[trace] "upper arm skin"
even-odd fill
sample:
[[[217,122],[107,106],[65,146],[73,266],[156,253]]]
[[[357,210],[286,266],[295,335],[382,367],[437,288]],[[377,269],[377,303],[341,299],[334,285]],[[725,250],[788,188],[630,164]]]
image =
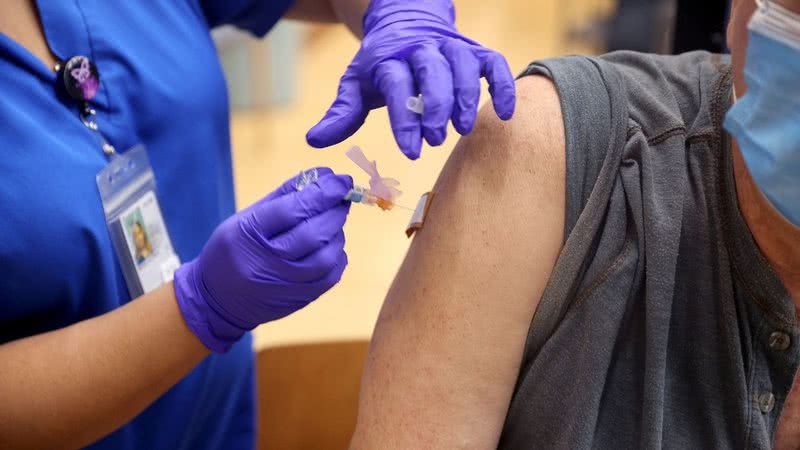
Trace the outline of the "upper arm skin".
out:
[[[562,245],[565,209],[565,142],[562,116],[558,96],[552,83],[544,77],[525,77],[517,82],[518,106],[513,120],[501,123],[489,106],[481,111],[475,131],[460,141],[437,182],[435,196],[424,229],[418,233],[383,305],[371,344],[362,384],[357,428],[350,446],[354,449],[419,449],[458,448],[483,449],[496,448],[516,381],[529,326]]]
[[[288,19],[315,22],[337,22],[338,18],[334,10],[330,0],[294,0],[285,17]]]
[[[341,22],[345,24],[355,36],[361,38],[363,33],[362,26],[362,18],[369,4],[369,0],[294,0],[293,5],[287,13],[285,18],[296,20],[319,22]]]

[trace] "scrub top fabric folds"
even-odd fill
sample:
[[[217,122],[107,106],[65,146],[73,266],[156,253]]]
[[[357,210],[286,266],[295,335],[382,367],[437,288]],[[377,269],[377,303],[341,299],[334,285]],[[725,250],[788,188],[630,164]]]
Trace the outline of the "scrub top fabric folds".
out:
[[[228,100],[225,82],[208,29],[221,24],[232,24],[263,36],[288,9],[291,0],[206,0],[114,2],[95,0],[38,0],[38,6],[47,43],[59,61],[84,54],[97,64],[101,79],[100,90],[91,103],[102,135],[121,152],[139,143],[146,145],[158,185],[158,198],[176,251],[183,262],[195,257],[216,226],[235,211],[230,148]],[[0,140],[3,144],[0,160],[0,290],[0,344],[56,329],[111,311],[130,300],[106,227],[95,177],[107,162],[96,135],[79,121],[79,105],[56,90],[56,73],[15,41],[0,33]],[[248,449],[254,447],[255,431],[253,361],[249,335],[225,355],[212,355],[129,424],[90,447],[94,449]]]

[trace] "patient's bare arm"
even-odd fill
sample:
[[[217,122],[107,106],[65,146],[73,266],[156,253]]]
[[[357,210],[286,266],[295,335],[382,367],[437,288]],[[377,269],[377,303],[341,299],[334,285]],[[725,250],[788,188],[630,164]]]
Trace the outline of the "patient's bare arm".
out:
[[[362,387],[357,429],[351,443],[353,449],[496,448],[518,372],[529,325],[559,253],[563,239],[565,199],[565,143],[562,115],[553,83],[542,77],[526,77],[518,82],[518,107],[513,121],[501,123],[489,109],[483,108],[475,131],[460,142],[443,171],[435,189],[437,193],[424,229],[417,235],[384,303],[370,348]]]

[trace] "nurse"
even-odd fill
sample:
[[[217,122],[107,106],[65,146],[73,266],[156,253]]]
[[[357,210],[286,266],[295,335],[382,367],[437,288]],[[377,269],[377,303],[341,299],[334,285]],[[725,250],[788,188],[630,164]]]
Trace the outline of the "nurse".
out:
[[[357,131],[371,109],[387,106],[398,146],[411,159],[419,157],[423,139],[432,145],[442,144],[449,120],[462,135],[473,129],[481,76],[488,79],[497,115],[510,119],[514,109],[514,83],[504,58],[457,33],[453,6],[450,0],[179,0],[159,2],[110,2],[91,0],[20,0],[0,2],[0,209],[0,448],[191,449],[248,449],[254,446],[255,429],[253,361],[249,331],[261,323],[277,320],[309,304],[338,282],[347,263],[342,228],[350,206],[341,200],[352,186],[351,178],[320,168],[318,179],[303,187],[293,178],[244,211],[234,215],[228,104],[225,83],[208,29],[230,23],[262,37],[280,17],[343,22],[364,41],[342,79],[338,95],[324,119],[307,134],[309,143],[320,148],[338,143]],[[404,109],[406,97],[422,93],[427,108],[421,117]]]

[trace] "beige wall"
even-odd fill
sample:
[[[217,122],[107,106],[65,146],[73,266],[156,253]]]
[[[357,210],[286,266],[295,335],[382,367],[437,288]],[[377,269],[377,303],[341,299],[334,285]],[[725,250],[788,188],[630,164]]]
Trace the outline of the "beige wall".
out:
[[[239,207],[249,205],[281,182],[307,167],[328,166],[339,172],[353,174],[356,181],[365,182],[366,178],[343,154],[352,145],[360,145],[369,157],[377,160],[382,173],[400,180],[404,194],[400,201],[413,207],[421,194],[431,188],[439,171],[458,139],[451,127],[447,142],[439,148],[424,148],[422,158],[415,162],[408,161],[395,147],[385,110],[373,111],[362,129],[352,138],[340,145],[324,150],[314,150],[307,146],[304,138],[306,130],[318,120],[335,95],[338,79],[358,47],[357,41],[341,27],[309,27],[300,60],[299,92],[294,102],[284,108],[263,112],[235,113],[233,122],[234,166]],[[411,214],[403,210],[387,212],[354,205],[346,228],[347,246],[350,264],[340,284],[314,304],[286,319],[260,327],[256,332],[256,347],[369,337],[385,294],[409,244],[403,232]],[[605,10],[611,2],[607,0],[457,0],[458,24],[461,31],[480,42],[505,54],[514,73],[518,72],[534,59],[563,53],[588,51],[563,42],[567,28]]]

